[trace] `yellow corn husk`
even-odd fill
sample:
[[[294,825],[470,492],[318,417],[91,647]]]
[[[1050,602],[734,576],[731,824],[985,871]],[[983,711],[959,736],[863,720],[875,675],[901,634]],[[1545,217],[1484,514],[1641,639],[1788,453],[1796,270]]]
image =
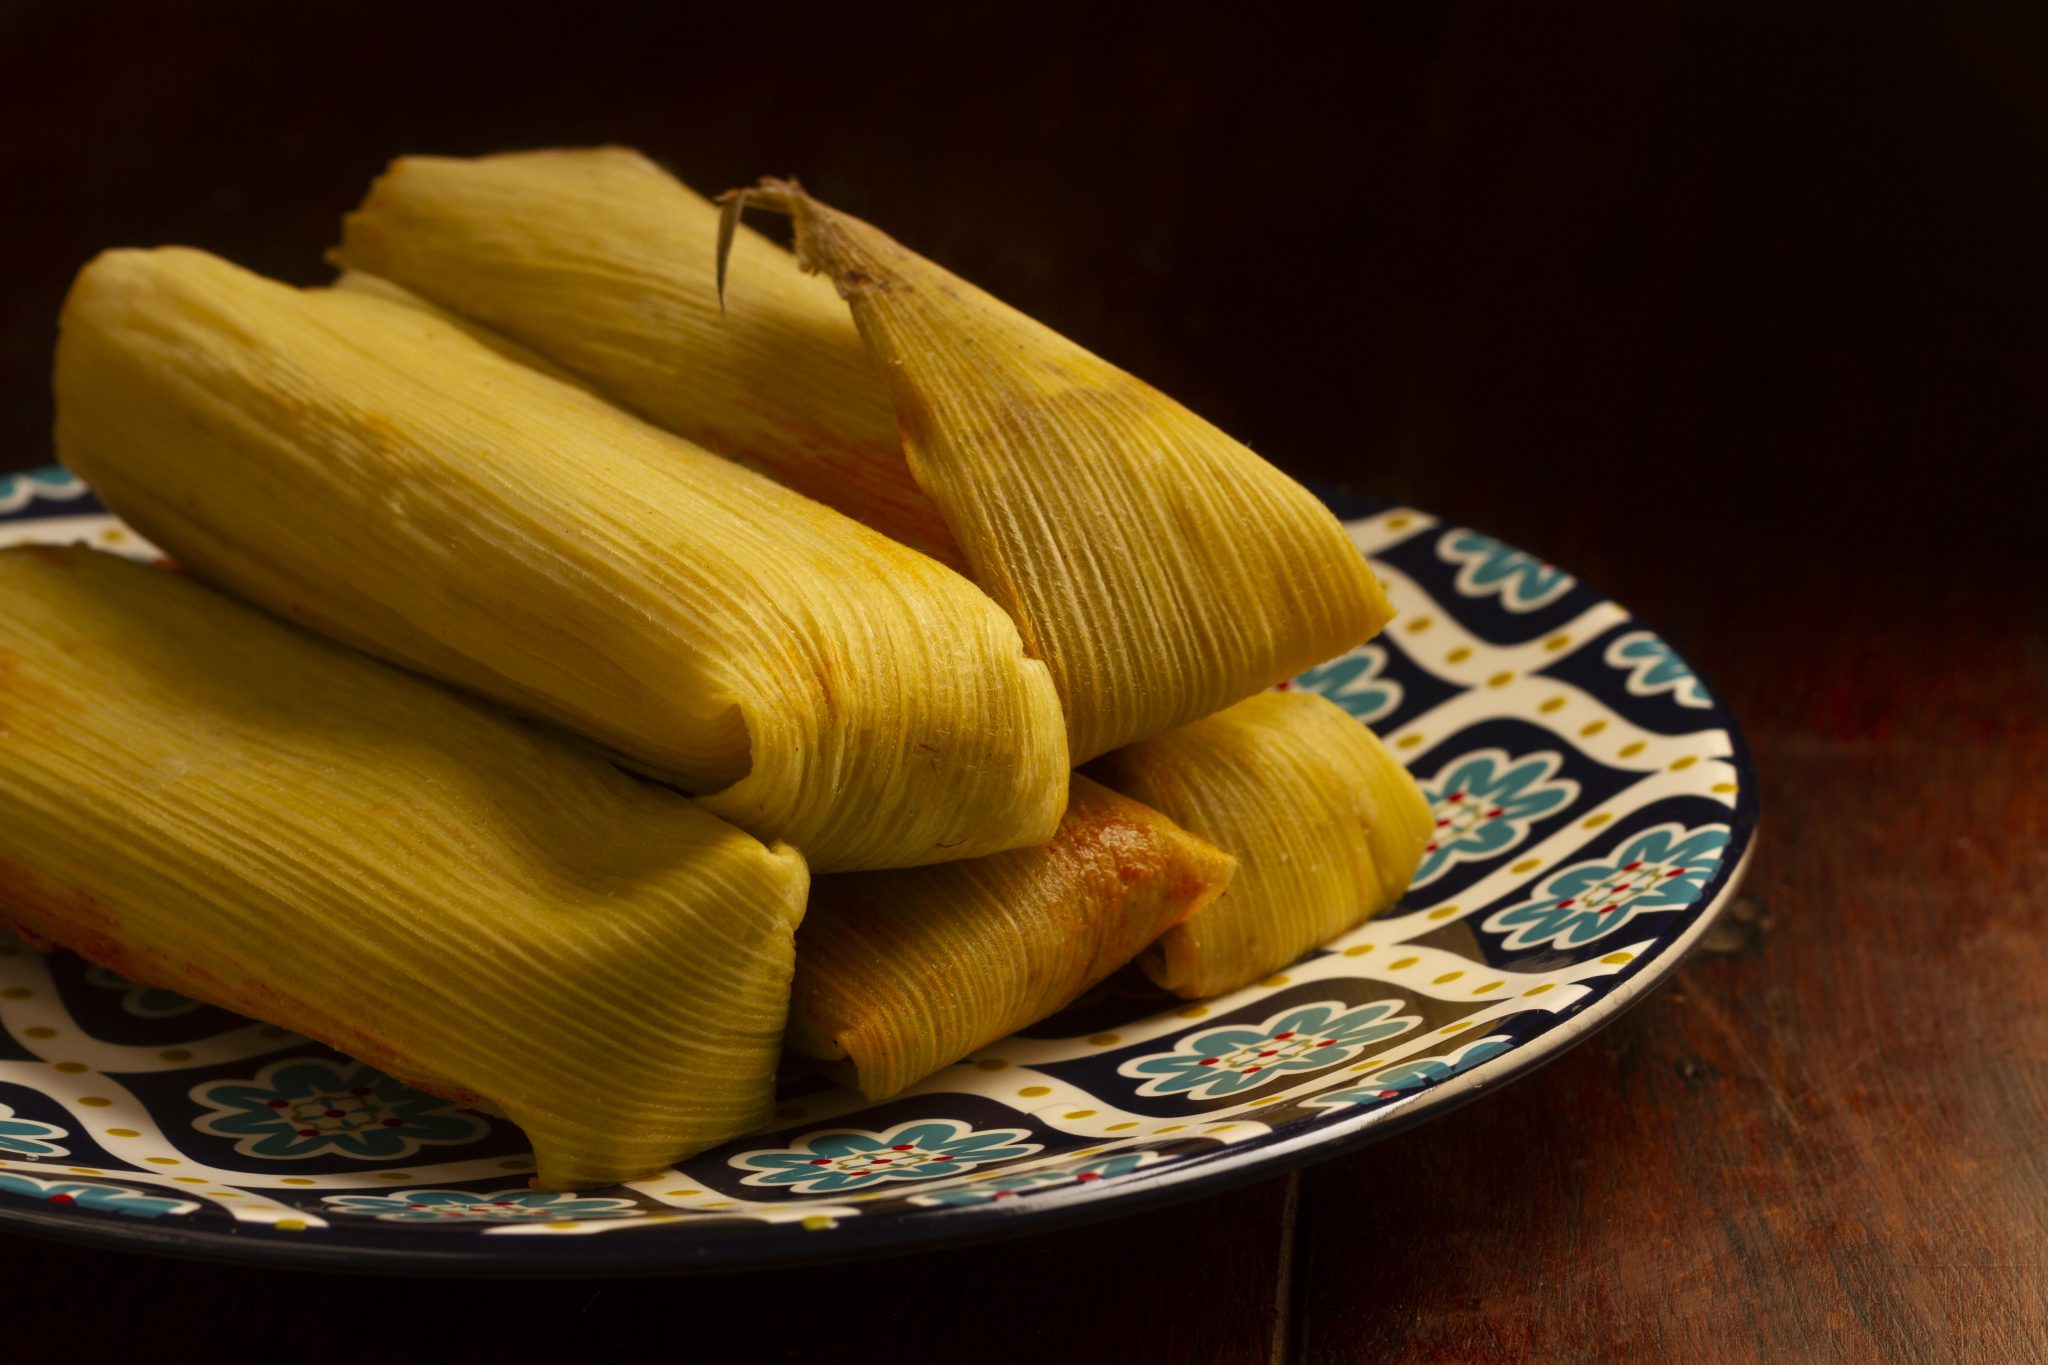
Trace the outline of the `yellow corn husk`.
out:
[[[1367,728],[1321,696],[1271,691],[1102,759],[1092,770],[1114,788],[1154,808],[1238,858],[1239,870],[1226,895],[1168,932],[1140,961],[1155,983],[1186,998],[1201,998],[1241,987],[1282,968],[1310,949],[1396,904],[1414,875],[1433,824],[1430,806],[1404,767]]]
[[[809,874],[793,849],[767,847],[676,794],[629,778],[584,744],[516,721],[264,616],[190,579],[87,550],[40,548],[0,551],[0,918],[124,973],[315,1037],[421,1088],[500,1109],[532,1139],[542,1186],[564,1190],[632,1179],[757,1126],[767,1118]]]
[[[791,182],[766,181],[734,198],[792,214],[799,262],[834,279],[889,386],[912,475],[945,516],[972,575],[1016,619],[1031,653],[1049,663],[1066,712],[1070,750],[1076,763],[1207,715],[1370,638],[1393,611],[1360,552],[1320,500],[1225,434],[1161,393],[895,242],[868,224],[822,205]]]
[[[797,274],[783,249],[743,228],[732,243],[729,316],[720,314],[713,247],[720,214],[714,206],[636,152],[607,148],[515,153],[472,159],[414,156],[394,161],[346,223],[336,262],[385,278],[545,355],[627,408],[716,452],[740,460],[942,562],[960,563],[944,523],[905,468],[891,405],[845,309],[830,284]]]
[[[570,372],[539,353],[480,323],[442,308],[392,281],[359,271],[343,270],[330,287],[336,290],[366,294],[421,310],[454,327],[501,356],[546,374],[550,377],[593,393],[599,392]]]
[[[63,312],[56,378],[59,457],[146,536],[200,575],[341,640],[575,729],[699,793],[709,809],[760,836],[790,840],[821,870],[913,865],[1043,843],[1056,827],[1067,786],[1064,731],[1051,683],[1000,609],[956,573],[756,474],[495,353],[430,312],[352,290],[295,291],[190,249],[108,252],[81,273]]]
[[[1231,879],[1233,860],[1158,814],[1077,774],[1060,830],[1050,846],[928,868],[821,877],[799,941],[788,1045],[812,1056],[850,1060],[859,1089],[870,1099],[884,1099],[969,1053],[1061,1009],[1135,955],[1169,926],[1209,905]]]

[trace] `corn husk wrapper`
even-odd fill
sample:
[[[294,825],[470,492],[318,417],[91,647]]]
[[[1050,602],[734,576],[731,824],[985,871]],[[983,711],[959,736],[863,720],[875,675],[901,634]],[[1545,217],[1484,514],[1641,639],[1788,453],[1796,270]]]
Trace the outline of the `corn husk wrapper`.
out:
[[[928,868],[820,877],[799,943],[789,1042],[799,1053],[849,1061],[858,1087],[869,1099],[884,1099],[964,1056],[1061,1009],[1134,956],[1169,926],[1208,906],[1231,880],[1233,860],[1153,811],[1076,774],[1065,819],[1050,846]]]
[[[420,310],[453,327],[497,354],[560,381],[593,393],[598,392],[578,377],[541,354],[474,320],[442,308],[392,281],[359,271],[343,270],[330,286],[336,290],[365,294]]]
[[[747,198],[794,214],[802,263],[829,275],[850,304],[856,331],[826,284],[791,270],[788,254],[740,226],[732,233],[726,317],[721,321],[710,245],[719,226],[712,207],[642,157],[617,149],[508,154],[471,160],[411,156],[394,163],[347,222],[337,261],[388,277],[549,357],[623,404],[931,553],[954,557],[1017,620],[1032,653],[1054,669],[1076,762],[1207,714],[1370,638],[1392,614],[1379,585],[1332,515],[1305,489],[1172,400],[862,224],[778,183]]]
[[[192,250],[108,252],[83,271],[64,309],[57,367],[58,455],[120,514],[188,568],[274,611],[369,651],[574,729],[697,792],[709,809],[762,837],[788,839],[820,870],[914,865],[1042,843],[1056,827],[1067,785],[1064,734],[1051,684],[1002,612],[961,576],[822,506],[492,351],[429,312],[354,290],[294,291]]]
[[[310,1035],[424,1090],[500,1109],[532,1139],[542,1186],[570,1190],[639,1177],[767,1119],[808,872],[793,849],[769,848],[678,795],[627,777],[582,743],[524,724],[271,619],[190,579],[87,550],[40,548],[0,551],[0,918],[130,976]]]
[[[607,148],[514,153],[471,159],[413,156],[394,161],[347,223],[333,258],[351,270],[386,278],[547,357],[630,410],[719,454],[740,460],[942,562],[959,563],[947,526],[904,466],[890,401],[832,285],[791,270],[787,252],[744,227],[731,242],[730,313],[721,314],[714,268],[719,209],[636,152]]]
[[[1091,765],[1091,773],[1237,857],[1240,869],[1224,896],[1166,933],[1140,961],[1155,983],[1188,999],[1215,995],[1252,983],[1398,902],[1419,864],[1433,824],[1430,806],[1406,770],[1373,733],[1325,698],[1303,693],[1271,692],[1253,696],[1215,715],[1114,753]]]
[[[1016,619],[1032,654],[1050,664],[1067,716],[1075,762],[1195,720],[1356,645],[1381,629],[1393,610],[1359,551],[1320,500],[1225,434],[1157,391],[861,222],[820,203],[791,182],[770,182],[731,201],[760,203],[793,215],[799,262],[834,279],[889,386],[912,475],[945,516],[972,575]]]

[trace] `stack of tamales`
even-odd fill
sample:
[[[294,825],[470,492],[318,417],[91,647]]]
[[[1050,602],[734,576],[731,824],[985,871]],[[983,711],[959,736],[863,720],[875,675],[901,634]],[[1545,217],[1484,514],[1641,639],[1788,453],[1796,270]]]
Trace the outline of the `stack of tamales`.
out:
[[[883,1098],[1067,1004],[1133,958],[1165,990],[1195,998],[1250,983],[1399,899],[1431,823],[1413,782],[1370,733],[1321,699],[1265,689],[1375,634],[1392,612],[1363,558],[1315,497],[1181,405],[788,182],[764,182],[716,207],[630,151],[401,159],[347,220],[334,288],[293,290],[191,249],[108,252],[82,271],[64,310],[57,367],[59,457],[186,572],[134,569],[84,551],[0,554],[0,858],[17,890],[0,917],[134,976],[304,1031],[434,1092],[498,1107],[533,1137],[542,1185],[564,1189],[642,1175],[762,1122],[781,1046],[838,1062],[866,1095]],[[793,256],[737,222],[748,202],[794,219]],[[431,964],[459,954],[478,969],[451,977]]]

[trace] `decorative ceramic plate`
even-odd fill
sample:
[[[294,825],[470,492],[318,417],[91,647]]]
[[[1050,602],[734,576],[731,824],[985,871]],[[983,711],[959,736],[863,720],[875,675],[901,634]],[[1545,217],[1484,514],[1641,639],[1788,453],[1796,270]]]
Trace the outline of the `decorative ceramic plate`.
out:
[[[1344,1151],[1451,1108],[1558,1055],[1654,987],[1700,937],[1739,879],[1756,819],[1755,784],[1735,721],[1667,643],[1562,569],[1416,510],[1339,506],[1401,611],[1385,636],[1290,683],[1329,697],[1390,741],[1421,781],[1438,818],[1434,838],[1404,904],[1260,984],[1202,1004],[1181,1004],[1121,975],[1063,1013],[876,1105],[801,1072],[786,1078],[773,1129],[717,1148],[652,1179],[565,1195],[529,1189],[530,1158],[515,1127],[415,1091],[309,1040],[0,936],[0,1226],[106,1244],[243,1261],[419,1272],[626,1273],[805,1261],[1004,1235],[1224,1187]],[[0,480],[0,543],[82,541],[144,559],[155,553],[61,469]]]

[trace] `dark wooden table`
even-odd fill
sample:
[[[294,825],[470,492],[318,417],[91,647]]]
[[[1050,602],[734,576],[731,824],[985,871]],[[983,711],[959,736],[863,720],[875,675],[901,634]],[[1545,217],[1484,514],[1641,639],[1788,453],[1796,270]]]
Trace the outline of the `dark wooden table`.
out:
[[[490,1286],[219,1270],[0,1236],[0,1357],[44,1362],[107,1349],[146,1358],[772,1360],[2043,1360],[2048,1348],[2048,560],[2038,465],[2048,425],[2048,25],[2038,10],[1636,3],[1305,11],[1251,25],[1202,6],[946,8],[922,16],[670,7],[83,5],[0,5],[0,469],[46,459],[49,327],[67,275],[97,246],[186,240],[305,281],[366,178],[390,153],[611,140],[639,143],[705,189],[787,169],[1204,409],[1297,473],[1408,500],[1544,552],[1615,594],[1674,639],[1736,707],[1756,751],[1766,818],[1746,900],[1664,991],[1554,1066],[1442,1121],[1300,1174],[1091,1228],[931,1256],[711,1280]]]

